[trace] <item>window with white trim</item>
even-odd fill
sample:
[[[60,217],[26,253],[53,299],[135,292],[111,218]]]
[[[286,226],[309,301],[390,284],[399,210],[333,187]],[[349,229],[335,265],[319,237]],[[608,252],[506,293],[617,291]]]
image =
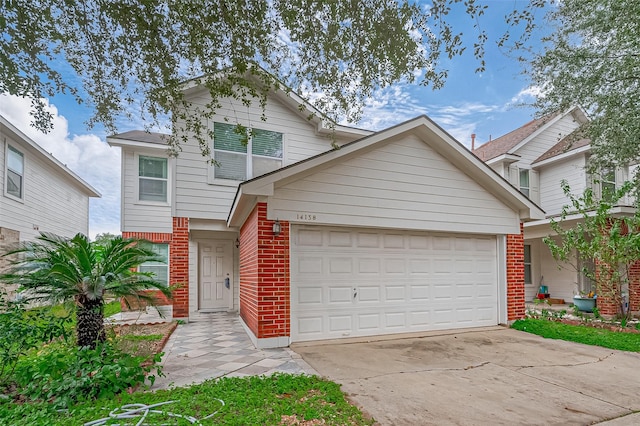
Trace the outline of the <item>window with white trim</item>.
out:
[[[138,198],[140,201],[163,202],[167,202],[168,180],[168,162],[167,158],[145,156],[139,155],[139,183]]]
[[[532,284],[532,264],[531,245],[525,243],[524,248],[524,284]]]
[[[7,145],[6,160],[6,183],[5,190],[7,194],[17,198],[22,199],[24,194],[24,154],[10,145]]]
[[[282,167],[283,159],[283,133],[253,128],[248,130],[247,140],[243,144],[244,133],[240,132],[237,125],[215,122],[213,130],[213,156],[217,164],[212,166],[215,179],[221,179],[242,181],[268,173]]]
[[[528,169],[519,169],[519,184],[520,192],[529,198],[530,194],[530,174]]]
[[[140,265],[137,269],[141,272],[148,272],[153,274],[153,279],[162,283],[168,286],[169,284],[169,244],[157,244],[154,243],[150,244],[144,244],[144,248],[154,252],[154,253],[161,261],[147,262]]]
[[[609,201],[616,201],[611,199],[615,196],[616,189],[616,170],[612,167],[604,168],[601,170],[600,181],[601,195],[602,199]]]

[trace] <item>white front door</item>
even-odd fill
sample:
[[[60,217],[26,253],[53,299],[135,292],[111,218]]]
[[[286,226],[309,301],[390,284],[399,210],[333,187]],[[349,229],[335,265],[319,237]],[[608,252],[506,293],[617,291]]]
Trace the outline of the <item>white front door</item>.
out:
[[[233,277],[233,260],[232,241],[224,240],[214,240],[199,243],[199,310],[211,310],[232,309]]]

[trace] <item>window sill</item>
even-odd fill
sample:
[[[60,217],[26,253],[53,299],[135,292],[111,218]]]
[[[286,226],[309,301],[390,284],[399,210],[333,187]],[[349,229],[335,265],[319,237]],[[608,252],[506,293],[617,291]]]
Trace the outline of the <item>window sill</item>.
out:
[[[171,205],[170,203],[166,202],[158,202],[139,200],[135,202],[134,201],[134,205],[150,206],[161,207],[170,207]]]
[[[5,192],[4,195],[7,198],[14,201],[19,203],[24,204],[24,198],[20,198]]]

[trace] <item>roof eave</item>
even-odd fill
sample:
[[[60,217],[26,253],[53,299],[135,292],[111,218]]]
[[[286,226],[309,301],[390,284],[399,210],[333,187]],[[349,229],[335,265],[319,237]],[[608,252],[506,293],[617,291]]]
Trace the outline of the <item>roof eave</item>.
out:
[[[574,149],[546,159],[541,161],[532,163],[532,168],[536,169],[547,166],[554,163],[573,157],[586,152],[590,151],[590,144],[582,147]]]
[[[18,129],[0,114],[0,125],[13,134],[15,138],[20,140],[27,144],[31,149],[35,151],[45,159],[72,178],[86,193],[89,197],[96,198],[101,198],[101,193],[65,165],[51,154],[46,151],[34,141]]]

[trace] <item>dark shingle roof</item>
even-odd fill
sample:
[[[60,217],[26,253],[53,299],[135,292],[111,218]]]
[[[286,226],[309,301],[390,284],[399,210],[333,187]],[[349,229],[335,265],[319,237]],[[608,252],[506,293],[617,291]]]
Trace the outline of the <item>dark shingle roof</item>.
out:
[[[473,151],[475,155],[479,157],[482,161],[487,161],[491,159],[507,153],[513,148],[551,120],[556,117],[559,113],[554,113],[531,121],[524,125],[500,137],[486,143],[480,146]]]
[[[570,151],[586,146],[590,144],[590,140],[585,138],[577,138],[574,134],[570,134],[562,139],[555,145],[548,150],[535,160],[531,163],[534,164]]]

